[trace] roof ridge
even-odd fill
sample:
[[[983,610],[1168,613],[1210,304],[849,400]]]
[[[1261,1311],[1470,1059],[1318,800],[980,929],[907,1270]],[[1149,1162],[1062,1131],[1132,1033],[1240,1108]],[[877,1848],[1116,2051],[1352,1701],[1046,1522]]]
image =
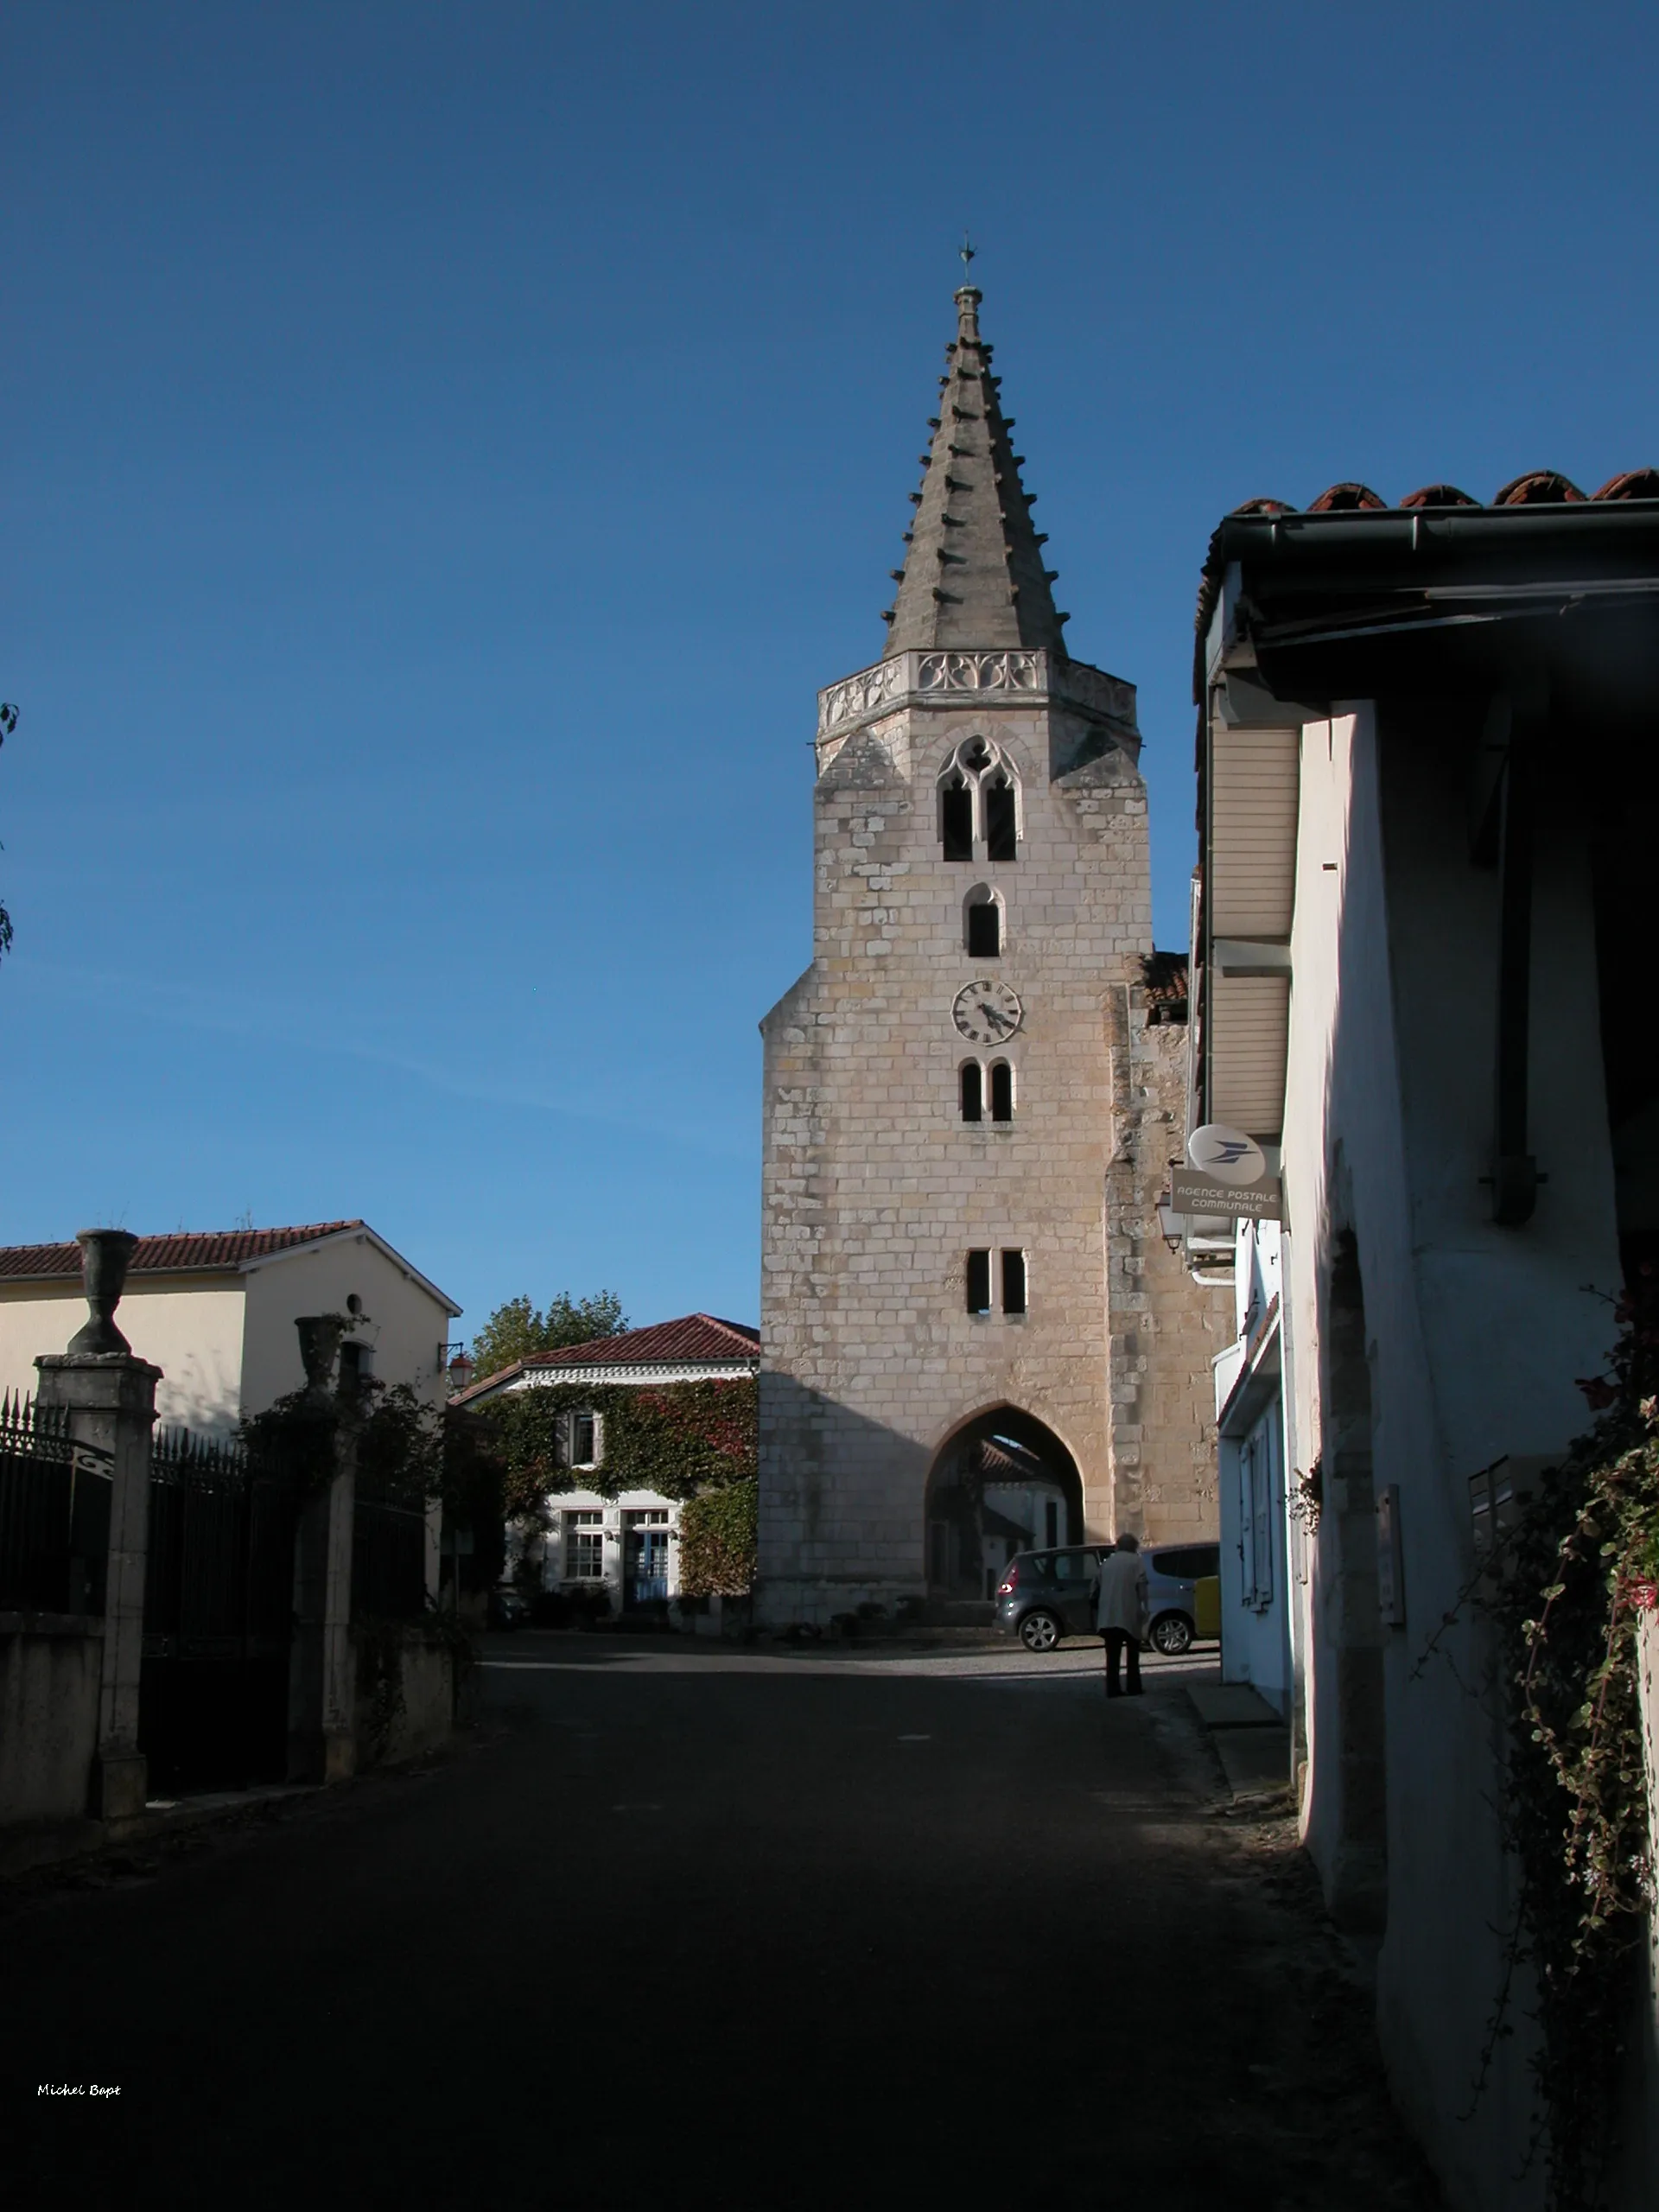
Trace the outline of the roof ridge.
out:
[[[1055,573],[1046,569],[1029,512],[1034,495],[1027,495],[1011,442],[1014,420],[1001,412],[1000,380],[990,372],[992,349],[980,336],[977,315],[982,294],[967,283],[957,289],[957,337],[948,347],[939,416],[928,418],[933,434],[920,492],[911,494],[917,510],[903,569],[893,572],[899,588],[890,610],[885,659],[906,650],[1028,648],[1046,650],[1065,658],[1064,614],[1057,613],[1050,588]]]
[[[211,1268],[227,1267],[348,1230],[368,1228],[361,1217],[308,1224],[232,1230],[182,1230],[138,1236],[129,1262],[128,1275],[196,1265]],[[0,1277],[27,1278],[31,1275],[78,1275],[81,1270],[81,1250],[77,1242],[72,1239],[0,1248]],[[210,1257],[202,1248],[213,1248]]]

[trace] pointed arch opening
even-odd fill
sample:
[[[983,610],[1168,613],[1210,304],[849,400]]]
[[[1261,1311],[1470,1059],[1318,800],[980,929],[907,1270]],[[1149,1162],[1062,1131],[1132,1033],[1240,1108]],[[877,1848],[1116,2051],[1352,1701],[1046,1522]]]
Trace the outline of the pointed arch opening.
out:
[[[972,861],[974,855],[974,800],[972,788],[966,777],[958,771],[951,772],[941,785],[939,793],[939,830],[944,860]]]
[[[984,780],[982,791],[988,861],[1010,863],[1017,858],[1018,831],[1015,787],[1007,767],[1000,767]]]
[[[969,957],[975,959],[999,958],[1003,950],[1003,906],[1000,896],[988,885],[982,883],[972,887],[963,900],[963,945]]]
[[[1079,1545],[1084,1533],[1082,1484],[1076,1462],[1060,1439],[1041,1420],[1020,1408],[1004,1403],[970,1419],[940,1446],[927,1479],[925,1518],[926,1550],[925,1568],[930,1595],[936,1599],[978,1604],[990,1599],[1008,1560],[1021,1551]]]

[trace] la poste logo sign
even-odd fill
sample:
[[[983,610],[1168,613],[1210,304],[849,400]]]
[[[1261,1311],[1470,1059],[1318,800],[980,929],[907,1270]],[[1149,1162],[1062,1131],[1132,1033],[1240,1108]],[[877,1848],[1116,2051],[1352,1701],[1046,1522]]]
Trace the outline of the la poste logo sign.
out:
[[[1189,1166],[1173,1169],[1171,1198],[1174,1210],[1183,1217],[1217,1216],[1274,1220],[1281,1217],[1281,1195],[1278,1176],[1269,1176],[1263,1148],[1246,1133],[1224,1124],[1211,1123],[1194,1130],[1186,1141]]]

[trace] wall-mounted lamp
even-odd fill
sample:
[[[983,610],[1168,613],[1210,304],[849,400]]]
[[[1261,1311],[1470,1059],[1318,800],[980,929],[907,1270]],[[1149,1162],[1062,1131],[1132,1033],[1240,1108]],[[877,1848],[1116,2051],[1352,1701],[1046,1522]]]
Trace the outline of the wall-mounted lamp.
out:
[[[1162,1236],[1171,1255],[1179,1255],[1183,1248],[1186,1224],[1185,1217],[1175,1211],[1171,1193],[1166,1191],[1158,1202],[1156,1209]]]
[[[463,1347],[456,1352],[448,1363],[447,1372],[451,1395],[458,1395],[470,1387],[476,1372],[476,1363]]]

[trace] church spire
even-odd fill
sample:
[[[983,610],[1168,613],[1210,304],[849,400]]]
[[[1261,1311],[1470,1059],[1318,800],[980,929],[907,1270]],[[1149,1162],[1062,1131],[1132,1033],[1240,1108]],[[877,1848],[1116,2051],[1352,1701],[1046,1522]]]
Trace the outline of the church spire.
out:
[[[946,349],[947,364],[921,491],[912,495],[917,510],[893,607],[889,612],[886,658],[906,650],[1038,648],[1064,656],[1063,616],[1057,614],[1041,551],[1010,440],[1014,423],[1001,414],[989,346],[979,336],[978,313],[982,294],[969,282],[954,294],[959,320],[957,340]]]

